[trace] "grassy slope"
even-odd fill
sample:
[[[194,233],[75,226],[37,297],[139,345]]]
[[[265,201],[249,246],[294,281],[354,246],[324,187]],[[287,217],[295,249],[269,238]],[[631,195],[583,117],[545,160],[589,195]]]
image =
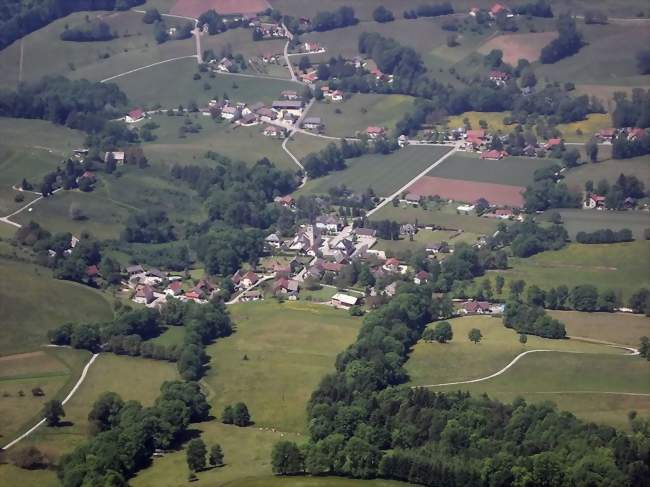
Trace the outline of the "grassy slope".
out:
[[[550,159],[541,159],[522,157],[508,157],[501,160],[481,160],[477,154],[466,153],[452,156],[442,164],[431,171],[428,175],[438,177],[519,186],[523,187],[533,182],[533,175],[536,170],[551,165],[557,161]]]
[[[650,156],[643,156],[634,158],[621,160],[608,160],[594,164],[584,164],[565,173],[565,180],[566,184],[578,190],[583,190],[585,182],[591,179],[596,185],[599,180],[604,179],[613,184],[621,173],[628,175],[633,175],[640,179],[645,184],[646,188],[650,187]],[[604,151],[601,146],[599,153]]]
[[[562,321],[565,325],[569,335],[588,338],[637,347],[641,336],[650,336],[650,318],[640,315],[601,313],[584,313],[573,311],[548,311],[553,317]]]
[[[477,240],[478,234],[469,232],[465,232],[454,238],[450,238],[458,233],[454,231],[436,230],[433,231],[422,229],[414,236],[413,242],[408,238],[403,238],[399,240],[385,240],[379,239],[373,249],[386,251],[390,255],[401,254],[407,251],[414,251],[420,249],[425,248],[427,244],[434,243],[446,242],[453,246],[461,242],[472,244]]]
[[[413,98],[401,95],[356,94],[342,103],[337,103],[325,101],[316,103],[309,112],[309,117],[320,117],[325,126],[325,134],[337,137],[353,137],[360,131],[364,131],[369,126],[381,126],[392,130],[397,122],[405,113],[411,110]],[[342,113],[335,113],[338,109]]]
[[[545,289],[562,284],[571,287],[582,284],[591,284],[602,290],[612,289],[621,293],[625,302],[637,290],[642,287],[650,287],[650,282],[647,267],[639,264],[648,261],[650,254],[650,242],[638,241],[629,243],[592,245],[571,244],[561,250],[545,252],[526,259],[510,258],[511,270],[501,272],[507,279],[522,279],[529,284],[535,284]]]
[[[330,143],[337,143],[334,141],[300,133],[295,133],[287,143],[286,147],[293,153],[295,157],[301,160],[310,153],[319,151],[325,148]]]
[[[309,181],[301,193],[310,194],[325,193],[331,187],[343,184],[355,191],[363,193],[370,185],[377,194],[383,196],[391,194],[429,166],[447,152],[450,148],[442,147],[410,146],[388,155],[374,154],[366,155],[356,159],[351,159],[346,161],[348,168],[342,171],[333,172],[326,176]]]
[[[213,161],[204,158],[205,153],[209,150],[215,151],[232,159],[253,163],[266,156],[279,167],[290,170],[299,169],[296,165],[281,148],[282,140],[262,136],[263,125],[251,127],[237,127],[231,124],[224,122],[215,123],[210,117],[196,116],[191,117],[192,122],[198,122],[203,128],[199,134],[189,134],[184,138],[178,138],[178,129],[184,122],[185,117],[173,117],[162,115],[152,119],[161,126],[154,132],[158,139],[152,142],[145,143],[143,147],[152,164],[158,163],[167,165],[178,164],[199,164],[214,165]]]
[[[307,399],[322,377],[332,369],[335,356],[353,341],[361,322],[343,312],[322,306],[291,302],[279,304],[269,300],[264,302],[243,304],[230,307],[237,330],[231,337],[219,341],[206,350],[212,356],[211,369],[204,380],[208,388],[215,415],[219,416],[225,405],[243,401],[248,405],[253,420],[259,426],[276,428],[282,431],[303,432],[306,424],[305,406]],[[242,360],[245,354],[250,360]]]
[[[644,239],[644,229],[650,228],[650,216],[647,212],[639,211],[606,211],[571,209],[559,210],[565,227],[571,238],[575,238],[576,234],[581,231],[591,232],[597,230],[607,228],[614,230],[620,230],[624,228],[630,229],[633,233],[636,239]]]
[[[29,264],[0,259],[0,273],[4,277],[0,282],[0,307],[2,314],[0,340],[0,354],[8,354],[31,350],[46,342],[46,331],[67,321],[100,320],[109,319],[112,315],[110,305],[102,294],[83,285],[53,279],[49,270]]]

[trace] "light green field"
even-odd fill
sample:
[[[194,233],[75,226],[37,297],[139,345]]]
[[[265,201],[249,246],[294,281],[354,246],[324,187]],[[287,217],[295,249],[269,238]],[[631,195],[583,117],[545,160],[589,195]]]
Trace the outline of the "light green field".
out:
[[[580,191],[584,191],[584,185],[587,180],[593,181],[595,185],[602,179],[605,179],[613,185],[620,174],[633,175],[640,179],[644,184],[646,188],[650,188],[650,156],[642,156],[634,158],[619,160],[608,160],[594,164],[585,164],[565,172],[565,181],[568,186]],[[605,149],[601,146],[598,154]]]
[[[522,279],[529,285],[535,284],[544,289],[548,289],[563,284],[571,288],[576,285],[589,284],[596,286],[600,291],[611,290],[620,292],[625,302],[635,292],[642,287],[650,287],[650,275],[647,271],[647,262],[650,255],[650,241],[637,241],[628,243],[608,244],[571,244],[558,251],[547,251],[525,259],[512,258],[508,261],[511,269],[501,272],[507,280]]]
[[[397,240],[388,240],[378,239],[377,243],[372,250],[381,250],[385,251],[390,255],[405,255],[406,252],[411,252],[425,248],[427,244],[446,242],[452,247],[460,242],[471,244],[475,243],[479,236],[478,234],[469,232],[464,232],[458,236],[456,231],[436,230],[433,231],[424,229],[420,229],[414,236],[413,242],[407,237]]]
[[[588,313],[572,311],[554,311],[548,310],[549,314],[565,324],[568,335],[610,342],[638,348],[641,336],[650,336],[650,318],[645,316],[620,313]]]
[[[295,157],[301,160],[310,153],[314,152],[318,152],[324,149],[329,144],[333,142],[338,145],[338,141],[330,140],[298,132],[291,137],[287,143],[287,148],[293,153]]]
[[[607,211],[572,209],[557,210],[562,217],[563,223],[569,234],[570,238],[574,238],[579,231],[591,232],[602,229],[620,230],[626,228],[630,229],[636,239],[644,239],[644,229],[650,228],[650,214],[643,211]],[[548,219],[553,211],[546,213],[542,219]]]
[[[30,264],[0,258],[0,274],[4,277],[0,281],[0,307],[2,314],[0,340],[0,355],[4,355],[32,350],[47,342],[46,334],[48,330],[68,321],[76,322],[87,320],[98,321],[110,319],[112,315],[111,307],[104,295],[86,286],[71,282],[52,279],[50,270]]]
[[[153,26],[142,23],[142,14],[129,12],[79,12],[58,20],[23,38],[23,81],[35,81],[46,75],[63,75],[70,78],[100,80],[142,66],[179,56],[195,54],[193,39],[156,44],[153,34]],[[68,42],[60,40],[59,36],[67,24],[72,28],[85,22],[86,15],[92,18],[99,16],[121,36],[110,41],[92,42]],[[0,86],[15,88],[19,79],[20,42],[15,42],[0,53]],[[167,20],[167,24],[171,26],[176,22]],[[100,57],[109,54],[105,60]]]
[[[309,117],[320,117],[325,127],[324,133],[331,136],[340,137],[356,137],[358,132],[364,132],[368,126],[380,126],[392,130],[405,113],[411,110],[413,100],[410,96],[399,95],[356,94],[342,102],[332,102],[328,100],[315,103],[309,112]],[[341,113],[336,113],[337,109]]]
[[[182,345],[185,334],[185,328],[182,326],[169,326],[161,335],[150,340],[152,343],[166,346],[175,345]]]
[[[90,357],[88,352],[70,349],[46,349],[42,351],[0,357],[0,406],[2,410],[0,417],[0,437],[3,443],[8,442],[22,432],[26,430],[38,421],[44,403],[55,398],[62,399],[71,388],[78,378],[83,367]],[[32,396],[31,389],[40,387],[46,395],[39,397]],[[19,395],[21,390],[25,396]]]
[[[347,169],[333,172],[326,176],[309,181],[298,194],[317,194],[326,193],[329,188],[344,184],[355,192],[364,192],[368,187],[372,187],[377,195],[388,195],[397,190],[449,151],[448,147],[407,146],[388,155],[374,154],[365,155],[359,158],[346,160]]]
[[[463,120],[467,118],[472,129],[480,129],[479,121],[483,121],[487,122],[487,130],[491,132],[496,132],[500,131],[507,134],[512,129],[503,124],[503,119],[510,114],[507,112],[477,112],[471,111],[458,115],[448,117],[447,124],[450,129],[460,128],[465,126]]]
[[[127,95],[133,104],[150,107],[158,103],[165,108],[176,108],[180,104],[186,106],[191,100],[202,106],[206,106],[208,101],[216,96],[222,99],[225,92],[231,101],[245,101],[251,103],[259,101],[269,103],[278,98],[282,90],[301,88],[298,84],[288,81],[220,74],[216,74],[214,78],[210,78],[207,73],[201,73],[202,79],[193,81],[193,74],[198,71],[195,59],[182,59],[177,61],[159,65],[118,78],[114,81]],[[210,85],[209,90],[204,88],[205,83]]]
[[[435,225],[443,228],[462,229],[466,232],[481,234],[492,234],[497,230],[498,222],[494,219],[483,218],[471,215],[461,215],[457,214],[455,209],[457,205],[453,204],[445,204],[440,206],[432,205],[425,210],[419,207],[404,206],[393,207],[393,204],[388,204],[372,215],[371,219],[376,221],[385,219],[392,220],[402,223],[413,223],[417,221],[418,224],[431,225]]]
[[[556,128],[561,132],[563,137],[566,142],[588,142],[600,129],[611,127],[612,123],[610,114],[605,114],[594,113],[588,115],[586,120],[570,123],[557,125]],[[582,134],[576,133],[581,130]]]
[[[316,302],[328,302],[331,298],[338,290],[334,287],[326,286],[322,286],[321,289],[311,290],[301,289],[299,294],[299,298],[306,301],[310,300]]]
[[[224,406],[240,401],[246,402],[256,426],[275,428],[281,431],[304,432],[306,425],[306,403],[311,393],[324,375],[333,369],[335,356],[354,340],[361,323],[361,319],[351,317],[345,312],[320,305],[309,304],[305,302],[286,302],[280,305],[272,299],[261,302],[237,304],[229,307],[237,330],[234,334],[208,347],[207,352],[212,358],[209,371],[203,381],[209,392],[214,414],[219,417]],[[249,360],[242,360],[246,354]]]
[[[146,155],[152,164],[162,164],[169,166],[176,164],[197,164],[214,166],[215,162],[204,158],[206,152],[210,150],[217,152],[232,159],[252,163],[266,157],[280,168],[294,171],[299,169],[281,147],[282,141],[274,138],[265,137],[262,133],[264,125],[249,127],[236,126],[225,121],[215,122],[209,117],[194,115],[190,117],[193,122],[198,122],[203,128],[198,134],[189,134],[184,138],[178,138],[178,128],[183,125],[185,117],[160,115],[152,118],[160,127],[154,131],[157,140],[143,144]]]

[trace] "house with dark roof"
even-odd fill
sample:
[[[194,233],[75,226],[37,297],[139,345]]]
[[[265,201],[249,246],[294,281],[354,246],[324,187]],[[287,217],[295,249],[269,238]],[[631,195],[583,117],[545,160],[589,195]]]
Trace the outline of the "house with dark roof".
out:
[[[316,130],[317,131],[322,129],[323,125],[320,117],[308,117],[303,120],[302,125],[304,129],[312,130]]]

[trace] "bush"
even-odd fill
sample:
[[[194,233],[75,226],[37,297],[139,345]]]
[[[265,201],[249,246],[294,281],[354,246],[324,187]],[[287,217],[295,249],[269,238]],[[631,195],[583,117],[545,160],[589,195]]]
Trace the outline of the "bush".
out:
[[[376,22],[383,23],[390,22],[394,20],[394,16],[392,12],[383,6],[379,6],[374,10],[373,14],[373,18]]]
[[[47,468],[49,464],[49,461],[45,455],[34,446],[30,446],[21,449],[12,455],[12,460],[13,464],[20,468],[30,470]]]

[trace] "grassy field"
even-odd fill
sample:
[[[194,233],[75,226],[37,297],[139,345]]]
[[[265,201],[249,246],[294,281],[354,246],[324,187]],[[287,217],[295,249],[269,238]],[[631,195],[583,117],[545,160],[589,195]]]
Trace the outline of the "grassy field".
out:
[[[346,161],[348,166],[345,170],[333,172],[326,176],[309,181],[299,194],[315,194],[326,193],[329,188],[344,184],[355,192],[363,192],[369,187],[373,188],[377,195],[388,195],[397,190],[450,150],[446,147],[407,146],[388,155],[374,154],[366,155],[356,159],[350,159]]]
[[[565,323],[567,334],[574,336],[581,337],[638,347],[640,336],[650,336],[650,318],[644,316],[619,313],[615,314],[607,313],[585,313],[573,311],[548,311],[553,317]]]
[[[153,33],[153,26],[142,23],[142,13],[128,12],[78,12],[58,20],[23,38],[23,62],[22,81],[35,81],[46,75],[63,75],[71,78],[99,80],[142,66],[163,60],[185,55],[195,54],[193,39],[156,44]],[[91,42],[68,42],[60,40],[59,36],[65,29],[66,24],[73,27],[83,24],[87,15],[92,18],[101,17],[120,37],[111,41]],[[0,87],[15,88],[19,78],[20,42],[16,42],[0,53]],[[166,19],[167,24],[171,26],[176,22]]]
[[[67,281],[52,279],[50,270],[30,264],[0,258],[0,274],[4,277],[0,282],[0,307],[2,314],[0,340],[0,355],[4,355],[32,350],[46,342],[46,331],[68,321],[76,322],[87,320],[100,321],[112,318],[111,306],[101,293],[85,286]]]
[[[319,305],[313,305],[302,302],[288,302],[281,304],[268,300],[264,302],[239,304],[229,308],[236,327],[236,333],[208,347],[207,352],[213,357],[210,370],[203,381],[209,391],[215,415],[219,416],[224,406],[239,401],[246,403],[257,426],[276,428],[281,431],[304,432],[306,421],[305,405],[309,396],[324,374],[332,370],[335,356],[354,340],[361,322],[360,318],[352,318],[347,313]],[[242,360],[245,355],[250,360]]]
[[[559,211],[570,238],[575,238],[576,234],[581,231],[590,232],[601,229],[608,228],[614,230],[620,230],[624,228],[630,229],[633,233],[636,239],[644,239],[644,229],[650,228],[650,216],[647,212],[637,211],[604,211],[592,210],[567,209]],[[551,215],[548,212],[546,216]]]
[[[215,123],[211,118],[198,115],[189,116],[191,120],[200,124],[203,128],[198,134],[189,134],[184,138],[179,138],[178,129],[183,125],[185,117],[161,115],[153,117],[154,121],[161,126],[154,132],[157,137],[156,141],[144,143],[144,149],[151,164],[162,164],[169,166],[176,164],[191,164],[214,165],[214,161],[205,158],[205,153],[211,150],[236,160],[253,163],[266,156],[279,167],[284,169],[293,170],[299,169],[281,147],[282,141],[262,135],[263,125],[248,127],[242,127],[223,122]]]
[[[463,215],[457,214],[455,209],[457,205],[453,204],[445,204],[437,206],[432,205],[426,209],[400,206],[396,207],[389,205],[385,206],[371,217],[372,220],[392,220],[402,223],[413,223],[417,221],[418,224],[429,225],[433,225],[444,228],[462,229],[466,232],[481,234],[492,234],[497,230],[498,223],[495,219],[491,219],[468,215]]]
[[[157,337],[150,340],[153,343],[166,346],[177,345],[182,345],[184,339],[185,333],[185,328],[182,326],[169,326],[164,332]]]
[[[186,105],[192,100],[201,106],[205,106],[209,100],[217,96],[222,99],[225,92],[231,101],[244,101],[252,103],[259,101],[269,103],[278,98],[281,91],[289,89],[301,88],[294,82],[272,79],[262,80],[258,78],[232,75],[217,74],[211,79],[207,73],[201,73],[202,79],[198,80],[193,80],[193,74],[197,72],[196,59],[183,59],[156,66],[121,77],[113,81],[127,94],[133,104],[150,107],[158,103],[166,108],[176,108],[179,104]],[[206,90],[206,82],[209,86]]]
[[[293,135],[287,143],[287,148],[300,160],[312,152],[317,152],[325,148],[330,143],[338,143],[335,141],[304,134],[299,132]]]
[[[548,289],[561,284],[571,287],[582,284],[592,284],[602,291],[610,289],[620,293],[625,301],[641,287],[650,287],[650,277],[645,266],[639,263],[647,262],[650,254],[650,241],[637,241],[628,243],[592,245],[572,244],[558,251],[547,251],[526,259],[511,258],[509,262],[511,269],[502,272],[506,279],[522,279],[528,284],[535,284],[544,289]]]
[[[377,479],[370,480],[352,479],[336,477],[266,477],[262,478],[250,478],[228,483],[227,487],[330,487],[395,487],[411,485],[401,482]]]
[[[553,159],[542,159],[522,157],[508,157],[501,160],[481,160],[478,154],[470,153],[456,153],[442,164],[428,173],[428,175],[438,177],[519,186],[525,186],[533,182],[533,175],[536,170],[549,166],[557,162]]]
[[[563,139],[567,142],[588,142],[600,129],[611,127],[612,123],[610,114],[593,113],[586,116],[586,120],[570,123],[557,125],[556,128],[562,133]]]
[[[605,179],[611,184],[615,183],[616,179],[621,173],[627,175],[634,175],[644,183],[646,188],[650,188],[650,156],[643,156],[634,158],[619,160],[614,160],[610,159],[596,164],[586,164],[579,166],[564,173],[566,184],[570,187],[580,191],[584,191],[584,185],[587,180],[592,180],[596,185],[601,179]],[[605,152],[601,145],[598,152]]]
[[[83,367],[91,355],[88,352],[70,349],[46,349],[46,350],[6,356],[0,358],[0,403],[3,413],[0,417],[0,442],[5,443],[33,425],[37,420],[44,403],[54,398],[63,398],[77,380]],[[33,396],[31,390],[38,386],[44,391],[45,395],[40,397]]]
[[[471,232],[464,232],[459,235],[454,231],[421,229],[415,234],[413,242],[408,238],[403,238],[399,240],[387,240],[379,239],[373,249],[386,251],[390,255],[395,255],[400,256],[410,252],[425,248],[427,244],[435,243],[446,242],[452,246],[462,242],[471,244],[475,243],[479,235]]]
[[[337,137],[354,137],[359,132],[363,132],[369,126],[380,126],[392,130],[405,113],[412,108],[412,97],[401,95],[356,94],[342,103],[325,101],[316,103],[309,111],[309,117],[320,117],[325,126],[325,134]]]

